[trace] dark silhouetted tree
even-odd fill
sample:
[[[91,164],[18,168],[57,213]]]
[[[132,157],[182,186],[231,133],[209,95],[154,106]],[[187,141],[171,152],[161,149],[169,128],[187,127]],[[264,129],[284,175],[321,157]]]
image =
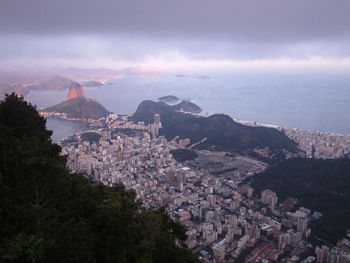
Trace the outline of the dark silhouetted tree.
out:
[[[0,252],[0,262],[10,263],[15,262],[31,263],[52,262],[144,262],[197,262],[196,256],[181,246],[186,239],[184,227],[170,220],[163,210],[142,210],[140,204],[135,201],[135,192],[126,191],[123,186],[107,187],[100,185],[92,185],[81,176],[70,174],[66,167],[66,158],[60,155],[60,147],[50,141],[51,131],[46,130],[45,119],[40,116],[34,107],[15,94],[7,95],[0,105]]]

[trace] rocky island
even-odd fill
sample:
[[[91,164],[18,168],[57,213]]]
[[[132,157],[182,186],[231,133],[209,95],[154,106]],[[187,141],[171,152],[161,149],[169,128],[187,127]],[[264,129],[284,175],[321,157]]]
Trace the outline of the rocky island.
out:
[[[173,95],[166,95],[168,96],[163,96],[157,99],[160,101],[165,102],[178,102],[180,99],[177,97]]]

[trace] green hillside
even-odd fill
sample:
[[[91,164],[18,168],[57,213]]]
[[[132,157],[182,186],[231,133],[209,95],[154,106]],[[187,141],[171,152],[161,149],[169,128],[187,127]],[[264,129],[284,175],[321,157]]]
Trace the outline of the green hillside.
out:
[[[300,154],[296,143],[281,132],[274,128],[246,126],[238,123],[228,116],[223,114],[213,115],[207,118],[194,116],[176,111],[170,106],[161,102],[148,101],[141,102],[134,115],[129,119],[136,122],[141,120],[147,124],[153,123],[153,117],[156,113],[160,114],[163,127],[160,131],[160,134],[165,136],[169,141],[178,135],[181,138],[190,138],[192,143],[195,143],[205,139],[203,143],[198,144],[194,149],[206,149],[216,151],[238,152],[245,155],[249,155],[267,161],[279,161],[284,159],[287,154]],[[257,149],[265,149],[268,153],[266,157],[259,154],[255,151]]]
[[[264,189],[269,189],[276,191],[281,201],[289,196],[299,199],[299,205],[306,207],[314,211],[319,211],[324,214],[315,226],[315,230],[318,236],[324,239],[334,242],[341,238],[345,235],[345,231],[350,228],[350,159],[322,160],[295,158],[286,161],[270,168],[264,173],[254,177],[252,181],[253,188],[258,192]]]
[[[65,157],[59,155],[61,148],[50,140],[51,131],[45,129],[45,119],[39,116],[34,107],[12,93],[0,102],[0,214],[0,263],[44,263],[87,262],[91,263],[132,262],[153,262],[157,263],[168,262],[197,262],[196,257],[181,245],[186,238],[184,228],[171,220],[163,211],[142,209],[139,202],[135,202],[135,192],[126,191],[123,186],[109,187],[91,184],[81,176],[71,174],[67,171]]]

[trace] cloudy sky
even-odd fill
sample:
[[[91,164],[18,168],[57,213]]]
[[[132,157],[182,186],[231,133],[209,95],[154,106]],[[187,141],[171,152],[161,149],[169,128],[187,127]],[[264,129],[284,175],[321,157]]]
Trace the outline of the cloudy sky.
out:
[[[278,68],[328,68],[350,70],[350,0],[344,0],[119,0],[0,0],[0,67],[19,66],[65,66],[117,68],[136,65],[161,70],[227,69]]]

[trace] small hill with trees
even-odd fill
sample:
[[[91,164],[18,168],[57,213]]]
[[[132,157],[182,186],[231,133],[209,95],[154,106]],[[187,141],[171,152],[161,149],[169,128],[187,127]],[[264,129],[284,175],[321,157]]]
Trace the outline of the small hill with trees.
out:
[[[197,105],[187,100],[184,100],[178,104],[172,106],[173,109],[177,110],[181,110],[185,112],[195,113],[197,114],[203,111],[202,110],[198,105]]]
[[[154,114],[160,114],[161,120],[163,127],[160,131],[160,135],[164,135],[169,141],[179,135],[179,138],[190,138],[192,144],[203,141],[193,148],[196,149],[203,149],[215,151],[226,151],[251,156],[269,162],[276,162],[285,159],[287,155],[302,155],[296,142],[290,139],[283,133],[274,128],[246,126],[236,122],[228,115],[220,114],[213,115],[207,118],[184,113],[176,110],[172,107],[162,102],[156,102],[147,100],[140,103],[136,111],[130,119],[132,121],[137,122],[141,121],[147,124],[153,123]]]

